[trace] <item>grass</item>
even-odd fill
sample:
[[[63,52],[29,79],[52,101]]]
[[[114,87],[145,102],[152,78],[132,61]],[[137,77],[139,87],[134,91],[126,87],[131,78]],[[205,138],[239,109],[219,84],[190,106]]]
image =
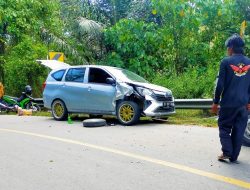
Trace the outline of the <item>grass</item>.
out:
[[[32,115],[35,116],[40,116],[51,117],[51,112],[47,111],[42,111],[38,112],[33,112]]]
[[[176,109],[176,114],[172,116],[169,117],[168,122],[168,123],[172,124],[189,125],[195,125],[209,127],[217,127],[217,121],[215,116],[210,114],[207,110],[184,110],[178,109],[177,111]]]
[[[193,110],[181,109],[177,109],[176,112],[176,114],[169,116],[167,121],[162,122],[167,124],[186,125],[194,125],[208,127],[217,127],[217,121],[213,115],[211,115],[208,111],[204,110]],[[88,115],[80,115],[74,114],[71,116],[72,120],[82,120],[88,118]],[[51,117],[51,113],[47,111],[43,111],[39,112],[33,113],[33,116],[42,116]],[[115,118],[111,116],[106,116],[104,118],[109,120],[111,119],[112,120]],[[151,120],[151,118],[145,117],[140,120],[146,121],[144,120]],[[12,112],[8,113],[10,114],[16,114]]]

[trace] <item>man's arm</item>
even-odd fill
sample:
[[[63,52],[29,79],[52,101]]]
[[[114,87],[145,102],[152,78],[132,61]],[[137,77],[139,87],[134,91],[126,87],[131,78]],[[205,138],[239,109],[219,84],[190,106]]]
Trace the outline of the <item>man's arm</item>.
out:
[[[226,72],[226,62],[223,60],[220,65],[220,67],[217,83],[215,89],[213,103],[215,104],[219,104],[220,98],[222,93],[224,89],[224,85]]]
[[[226,63],[223,59],[220,65],[219,75],[217,77],[216,87],[215,87],[213,103],[212,107],[212,111],[213,113],[217,113],[218,111],[218,103],[219,105],[221,95],[224,89],[224,84],[226,72],[226,68],[225,66]]]
[[[249,99],[248,102],[247,108],[250,112],[250,87],[249,85],[248,92]]]

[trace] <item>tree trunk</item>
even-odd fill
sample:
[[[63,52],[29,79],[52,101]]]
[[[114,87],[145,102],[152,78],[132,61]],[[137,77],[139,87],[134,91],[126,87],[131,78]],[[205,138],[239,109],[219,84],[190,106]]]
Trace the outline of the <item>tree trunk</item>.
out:
[[[5,62],[3,57],[5,53],[5,42],[3,38],[0,38],[0,82],[1,80],[3,84],[4,82],[4,64]],[[2,31],[1,35],[4,37],[7,33],[7,27],[8,25],[9,24],[5,23],[4,22]]]

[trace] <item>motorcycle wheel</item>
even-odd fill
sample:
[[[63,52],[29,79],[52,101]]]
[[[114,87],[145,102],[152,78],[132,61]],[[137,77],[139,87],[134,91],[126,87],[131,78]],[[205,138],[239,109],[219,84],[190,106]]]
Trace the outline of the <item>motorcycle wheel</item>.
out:
[[[32,112],[37,112],[41,111],[41,107],[39,105],[35,104],[32,105],[32,103],[28,103],[25,108],[28,109],[32,109]]]

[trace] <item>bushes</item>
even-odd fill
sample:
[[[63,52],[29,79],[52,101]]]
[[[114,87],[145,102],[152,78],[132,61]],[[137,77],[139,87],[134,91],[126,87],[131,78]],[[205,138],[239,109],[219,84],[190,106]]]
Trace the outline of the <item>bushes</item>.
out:
[[[180,1],[174,0],[170,1],[152,0],[150,5],[151,7],[152,16],[159,19],[150,22],[136,21],[132,19],[125,19],[121,20],[115,25],[105,30],[104,33],[105,44],[107,48],[107,55],[103,62],[111,65],[125,68],[133,71],[144,77],[148,80],[172,89],[176,98],[211,98],[212,96],[216,77],[219,67],[219,62],[225,55],[226,50],[224,46],[225,41],[232,33],[239,33],[241,24],[243,20],[249,20],[248,17],[244,18],[243,14],[238,14],[240,9],[237,5],[243,2],[233,1],[198,1],[194,4],[189,1]],[[249,44],[249,37],[245,35],[245,41]],[[247,45],[247,52],[250,48],[249,45]],[[245,34],[249,34],[248,28]]]
[[[172,90],[175,98],[210,98],[212,97],[215,84],[216,76],[218,71],[211,66],[208,69],[204,70],[202,70],[196,67],[190,68],[189,68],[183,73],[177,76],[175,75],[164,75],[164,73],[157,74],[155,78],[151,81],[154,83],[166,87]]]
[[[33,41],[32,39],[26,36],[18,45],[11,49],[6,57],[6,61],[4,69],[5,73],[5,84],[6,94],[15,96],[19,96],[24,89],[25,85],[31,85],[33,89],[33,95],[36,97],[41,97],[42,85],[45,79],[47,73],[45,68],[35,62],[36,58],[37,59],[45,58],[47,53],[46,47],[38,42]]]
[[[139,21],[124,19],[119,21],[115,26],[111,27],[104,31],[105,44],[108,50],[108,54],[103,62],[109,65],[116,66],[128,69],[146,77],[152,76],[155,71],[163,68],[163,61],[161,57],[158,53],[160,46],[162,39],[159,32],[158,33],[157,25],[153,23],[146,23],[142,21],[137,22]]]
[[[134,20],[126,20],[124,19],[104,32],[106,47],[107,45],[109,51],[107,57],[102,63],[127,69],[135,72],[144,77],[148,80],[171,89],[174,93],[175,97],[180,98],[211,98],[213,93],[214,85],[219,66],[219,61],[224,53],[223,46],[219,41],[222,41],[223,37],[213,39],[213,47],[208,43],[201,41],[201,37],[191,38],[187,36],[183,36],[182,43],[178,45],[179,50],[176,47],[173,36],[169,32],[168,28],[164,27],[162,28],[152,23],[139,22]]]

